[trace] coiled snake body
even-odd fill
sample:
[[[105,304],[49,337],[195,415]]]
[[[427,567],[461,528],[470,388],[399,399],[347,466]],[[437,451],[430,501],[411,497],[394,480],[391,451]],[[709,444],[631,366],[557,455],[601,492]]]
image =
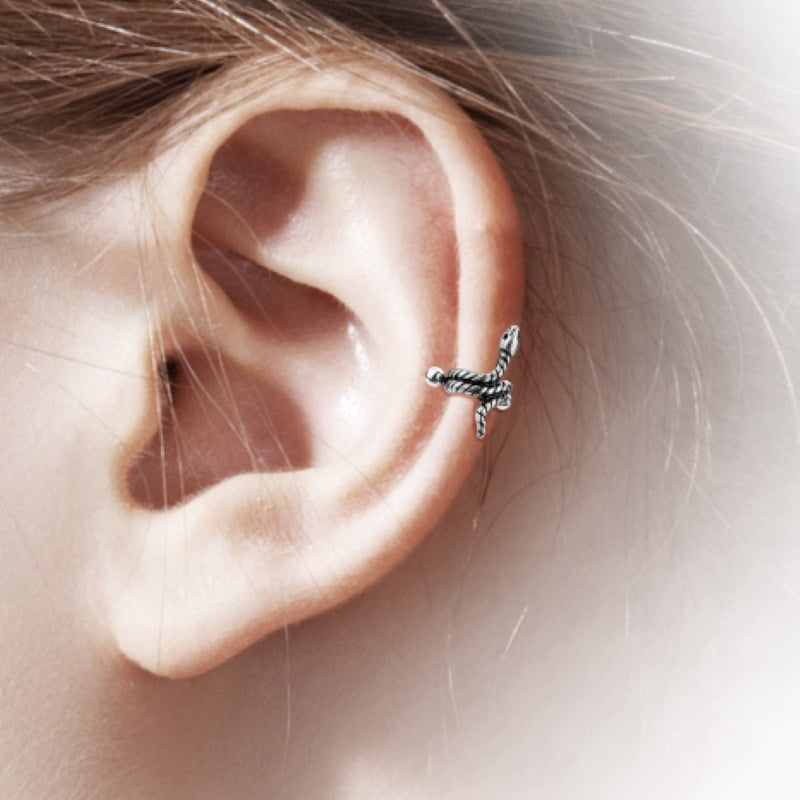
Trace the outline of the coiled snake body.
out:
[[[507,410],[511,405],[512,383],[502,377],[513,355],[517,352],[519,341],[519,327],[513,324],[500,336],[498,360],[492,372],[479,373],[460,368],[451,369],[446,374],[440,367],[431,367],[427,372],[425,378],[427,383],[432,386],[441,386],[449,394],[460,394],[477,399],[479,404],[475,411],[476,431],[478,440],[485,437],[486,417],[491,409]]]

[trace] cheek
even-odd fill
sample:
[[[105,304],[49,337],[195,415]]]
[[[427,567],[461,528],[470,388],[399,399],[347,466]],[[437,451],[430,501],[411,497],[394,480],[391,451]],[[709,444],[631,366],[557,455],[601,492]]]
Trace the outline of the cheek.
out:
[[[92,491],[90,466],[80,448],[88,442],[81,436],[80,415],[71,410],[70,385],[63,368],[45,378],[45,357],[4,347],[0,355],[0,373],[4,377],[0,397],[0,430],[4,451],[0,464],[0,640],[0,738],[10,758],[0,780],[0,793],[4,796],[42,796],[47,787],[30,787],[30,775],[43,782],[42,764],[63,760],[64,769],[79,749],[87,747],[88,720],[96,703],[97,677],[93,663],[95,649],[91,604],[83,597],[90,531],[85,512],[85,493]],[[15,775],[26,776],[25,792],[15,789]],[[83,431],[90,414],[82,412]],[[51,795],[61,792],[53,787]]]
[[[124,519],[105,500],[115,476],[110,466],[119,447],[112,410],[124,414],[124,400],[136,371],[125,360],[126,339],[124,317],[113,332],[97,311],[94,295],[76,284],[68,285],[45,273],[46,256],[32,247],[24,264],[11,260],[4,285],[6,304],[0,319],[0,491],[0,739],[15,757],[0,772],[0,796],[47,796],[28,787],[20,794],[6,791],[18,774],[46,781],[42,765],[59,761],[81,763],[75,753],[88,747],[93,715],[100,714],[98,696],[109,661],[97,656],[107,652],[102,611],[92,593],[97,585],[99,541],[124,529]],[[64,274],[75,275],[68,265],[62,265]],[[64,787],[50,791],[50,796],[61,795]]]

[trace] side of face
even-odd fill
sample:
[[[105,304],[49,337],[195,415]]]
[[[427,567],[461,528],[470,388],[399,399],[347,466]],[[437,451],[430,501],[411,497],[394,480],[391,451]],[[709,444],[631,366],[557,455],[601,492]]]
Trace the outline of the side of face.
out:
[[[406,556],[449,506],[481,450],[473,433],[472,406],[426,390],[420,378],[430,363],[483,363],[496,354],[496,328],[519,316],[522,299],[521,244],[513,203],[500,169],[473,125],[449,98],[406,76],[357,63],[262,92],[249,92],[140,170],[72,197],[57,206],[4,223],[6,312],[2,315],[3,437],[7,453],[0,472],[5,552],[0,570],[2,686],[16,687],[3,724],[34,745],[15,758],[9,788],[33,781],[44,797],[52,788],[47,753],[95,748],[101,731],[109,746],[97,763],[103,770],[145,729],[166,748],[189,737],[194,700],[230,679],[234,657],[270,633],[339,605],[379,579]],[[207,674],[192,699],[164,681]],[[146,796],[169,775],[142,769]],[[174,735],[168,744],[143,720],[149,715]],[[79,771],[55,762],[52,769],[76,782]],[[242,89],[233,76],[216,90],[226,95]],[[71,747],[56,746],[67,725]]]

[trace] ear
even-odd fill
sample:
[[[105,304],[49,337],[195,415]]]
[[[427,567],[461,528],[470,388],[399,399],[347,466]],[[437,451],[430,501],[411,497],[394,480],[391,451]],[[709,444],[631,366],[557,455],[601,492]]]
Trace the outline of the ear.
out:
[[[409,74],[353,65],[309,73],[260,91],[249,89],[226,111],[213,115],[150,165],[144,186],[153,246],[141,247],[151,330],[142,340],[158,343],[142,360],[152,362],[152,388],[142,391],[123,465],[131,531],[113,547],[109,583],[111,628],[120,652],[146,669],[165,676],[194,675],[215,666],[270,632],[340,603],[373,582],[406,555],[446,509],[483,446],[475,437],[475,401],[425,386],[426,369],[435,364],[489,371],[497,361],[499,336],[521,313],[523,278],[519,222],[504,176],[475,126],[449,97]],[[214,90],[228,99],[241,89],[234,74],[220,80]]]

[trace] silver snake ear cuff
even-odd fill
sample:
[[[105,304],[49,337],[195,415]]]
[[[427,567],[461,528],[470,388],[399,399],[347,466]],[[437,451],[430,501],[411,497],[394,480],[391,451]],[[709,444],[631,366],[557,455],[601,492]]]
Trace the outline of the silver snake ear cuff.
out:
[[[479,404],[475,412],[476,430],[477,437],[480,441],[485,436],[486,418],[489,412],[495,408],[506,410],[511,406],[512,400],[511,394],[513,386],[510,381],[501,379],[519,345],[519,327],[513,324],[500,336],[498,360],[494,369],[487,373],[478,373],[459,368],[450,369],[446,374],[441,368],[435,366],[428,369],[424,380],[431,386],[442,386],[447,394],[461,394],[477,399]]]

